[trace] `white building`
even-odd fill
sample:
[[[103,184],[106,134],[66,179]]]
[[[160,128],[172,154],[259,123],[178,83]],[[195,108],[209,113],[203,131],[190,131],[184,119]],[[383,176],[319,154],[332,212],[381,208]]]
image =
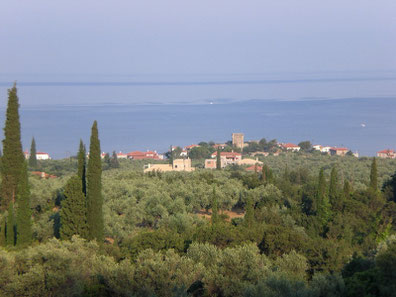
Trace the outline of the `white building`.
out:
[[[120,152],[118,153],[117,154],[117,158],[120,159],[127,159],[128,155],[127,157],[127,154]]]
[[[315,145],[314,144],[313,149],[314,149],[319,151],[323,153],[327,153],[330,154],[330,149],[333,148],[329,146]]]
[[[286,151],[291,151],[296,152],[300,151],[301,148],[299,146],[292,143],[281,143],[280,146],[281,147],[284,149],[288,150]]]
[[[42,152],[37,152],[36,155],[36,159],[39,160],[47,160],[51,159],[48,153]]]

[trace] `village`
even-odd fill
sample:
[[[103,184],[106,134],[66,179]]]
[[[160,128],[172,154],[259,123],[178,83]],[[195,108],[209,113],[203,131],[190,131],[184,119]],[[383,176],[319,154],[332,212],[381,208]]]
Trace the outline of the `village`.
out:
[[[206,143],[194,144],[183,147],[171,146],[168,152],[163,154],[159,153],[155,150],[139,151],[134,151],[127,153],[119,152],[115,154],[118,159],[141,160],[163,161],[168,159],[170,161],[166,163],[157,162],[144,165],[144,172],[161,171],[159,172],[178,171],[193,171],[196,169],[192,165],[192,160],[191,155],[193,151],[203,146],[208,146],[213,151],[210,155],[210,158],[205,159],[204,164],[205,169],[217,169],[217,154],[220,153],[220,167],[224,168],[230,165],[246,166],[245,171],[254,171],[261,170],[263,162],[258,159],[259,156],[265,157],[270,155],[277,156],[283,153],[297,153],[302,151],[314,153],[315,152],[332,156],[348,156],[359,157],[358,152],[353,152],[349,149],[345,147],[326,146],[317,144],[312,146],[309,141],[303,142],[299,145],[291,143],[274,142],[272,148],[266,151],[262,150],[249,151],[248,148],[259,144],[258,140],[244,141],[244,133],[232,133],[232,141],[225,143]],[[376,156],[379,158],[396,159],[396,151],[391,149],[385,149],[377,152]],[[49,154],[45,152],[36,152],[36,160],[50,160],[51,158]],[[43,176],[43,172],[35,172],[33,173],[46,179],[53,176]],[[103,160],[110,155],[104,152],[100,155]],[[28,151],[24,151],[25,159],[29,159],[30,155]]]

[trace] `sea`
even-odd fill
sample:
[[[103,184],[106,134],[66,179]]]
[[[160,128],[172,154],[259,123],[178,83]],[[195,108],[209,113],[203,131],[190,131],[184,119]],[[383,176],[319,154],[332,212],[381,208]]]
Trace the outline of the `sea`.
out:
[[[98,121],[101,148],[104,152],[146,150],[167,151],[170,145],[184,146],[204,141],[224,142],[230,140],[233,132],[245,133],[245,140],[276,139],[280,142],[298,143],[307,139],[313,144],[346,147],[363,156],[372,156],[382,149],[396,149],[396,72],[300,73],[278,74],[268,73],[258,74],[132,75],[64,75],[0,74],[0,123],[4,123],[8,89],[16,81],[19,95],[23,145],[25,150],[29,150],[32,137],[36,140],[37,150],[47,152],[56,160],[75,155],[81,138],[88,146],[91,126],[94,120]]]

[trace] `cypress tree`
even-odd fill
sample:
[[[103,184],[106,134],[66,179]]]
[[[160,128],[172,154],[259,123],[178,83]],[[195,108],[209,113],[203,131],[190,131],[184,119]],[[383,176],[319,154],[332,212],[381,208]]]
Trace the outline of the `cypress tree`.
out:
[[[264,184],[265,183],[267,182],[267,173],[266,166],[268,165],[263,165],[262,169],[261,180]]]
[[[37,164],[36,149],[36,145],[34,137],[32,139],[30,151],[29,164],[30,167],[34,169],[37,168]]]
[[[101,190],[101,177],[102,171],[100,143],[98,133],[97,122],[94,121],[91,134],[90,143],[90,149],[87,170],[87,217],[88,235],[88,239],[96,239],[100,244],[103,240],[103,228],[104,228],[102,207],[103,201]]]
[[[8,90],[8,101],[4,131],[3,149],[2,166],[2,177],[0,201],[0,206],[2,210],[8,209],[10,203],[16,199],[17,193],[17,187],[25,159],[22,148],[20,127],[19,112],[18,113],[19,105],[16,85],[15,83],[12,89]]]
[[[6,242],[8,246],[14,246],[15,244],[15,226],[14,207],[14,203],[12,200],[9,204],[8,212],[6,230]]]
[[[246,208],[246,212],[244,218],[244,225],[247,227],[252,227],[254,223],[254,207],[253,198],[252,200],[251,198],[247,200]]]
[[[331,204],[334,209],[338,209],[339,207],[339,199],[338,182],[338,178],[337,171],[335,167],[333,167],[331,171],[329,189],[329,199]]]
[[[108,153],[107,152],[104,156],[103,160],[105,164],[107,169],[111,167],[111,162],[110,157]]]
[[[112,168],[118,168],[120,167],[117,155],[115,151],[113,151],[112,156],[110,162]]]
[[[213,187],[212,202],[211,201],[212,211],[211,220],[212,224],[216,224],[219,220],[218,211],[218,204],[216,192],[215,187]]]
[[[20,182],[18,186],[17,205],[17,221],[16,219],[17,227],[17,238],[16,242],[17,246],[23,247],[29,245],[32,239],[32,227],[30,201],[30,193],[28,181],[27,165],[24,161],[23,171],[22,169],[21,175]]]
[[[317,215],[321,221],[322,225],[325,225],[328,221],[331,215],[330,210],[330,205],[326,189],[327,189],[326,185],[326,181],[324,176],[324,172],[323,167],[320,171],[319,176],[317,194]]]
[[[345,199],[348,199],[350,197],[352,190],[351,186],[348,180],[345,180],[344,183],[343,192]]]
[[[169,159],[169,164],[173,167],[174,154],[173,150],[173,146],[171,144],[170,148]]]
[[[86,231],[86,213],[85,196],[81,190],[82,186],[82,182],[80,176],[77,175],[70,178],[67,183],[65,187],[64,194],[65,198],[62,202],[62,207],[60,212],[60,216],[61,224],[60,233],[61,239],[69,240],[74,235],[78,235],[85,238],[87,236]]]
[[[221,152],[219,146],[217,150],[216,161],[216,168],[217,170],[221,170]]]
[[[81,181],[82,187],[82,191],[85,196],[86,194],[86,149],[84,145],[82,140],[80,138],[80,142],[78,156],[78,172],[77,174]]]
[[[4,215],[0,217],[0,246],[5,246],[6,244],[6,219]]]
[[[376,158],[374,157],[371,165],[370,180],[370,185],[369,187],[372,191],[377,192],[378,190],[378,176],[377,167]]]

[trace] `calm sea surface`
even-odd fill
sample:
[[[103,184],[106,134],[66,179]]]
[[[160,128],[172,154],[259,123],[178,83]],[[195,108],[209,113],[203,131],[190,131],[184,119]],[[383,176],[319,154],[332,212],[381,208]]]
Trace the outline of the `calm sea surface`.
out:
[[[154,149],[161,152],[166,150],[171,144],[183,146],[204,140],[221,142],[231,140],[231,132],[243,132],[247,140],[264,138],[297,143],[303,140],[309,140],[314,144],[345,146],[364,155],[374,155],[376,151],[387,148],[396,149],[396,79],[391,75],[364,75],[344,77],[330,76],[319,79],[315,77],[288,78],[246,77],[226,77],[202,79],[187,78],[174,80],[168,77],[155,80],[134,79],[67,82],[59,80],[18,80],[18,88],[21,106],[22,135],[24,148],[30,148],[31,137],[35,137],[38,150],[49,152],[55,159],[75,154],[81,137],[88,144],[92,120],[98,120],[102,150],[109,152]],[[0,123],[4,123],[4,115],[8,89],[12,80],[8,78],[0,82]]]

